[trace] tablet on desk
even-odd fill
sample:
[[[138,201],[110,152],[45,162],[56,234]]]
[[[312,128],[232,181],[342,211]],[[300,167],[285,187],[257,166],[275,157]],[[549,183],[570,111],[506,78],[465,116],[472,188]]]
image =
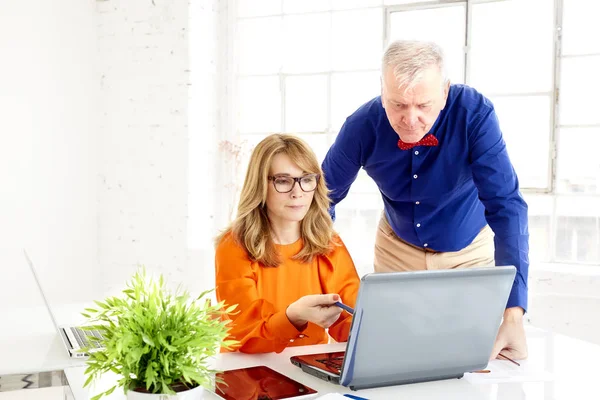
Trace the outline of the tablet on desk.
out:
[[[317,391],[265,366],[256,366],[254,367],[244,368],[225,371],[217,374],[217,378],[223,382],[216,385],[216,394],[226,400],[268,400],[291,399],[297,400],[313,398],[317,393]]]

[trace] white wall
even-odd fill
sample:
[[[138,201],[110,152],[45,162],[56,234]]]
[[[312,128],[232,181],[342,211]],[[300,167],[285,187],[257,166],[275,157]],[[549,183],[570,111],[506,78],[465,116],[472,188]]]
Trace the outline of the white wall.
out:
[[[0,268],[3,285],[12,289],[0,293],[1,304],[36,302],[40,299],[32,295],[33,279],[26,266],[21,249],[27,247],[36,264],[50,298],[55,302],[72,301],[88,295],[97,273],[97,242],[96,151],[98,96],[97,84],[98,68],[96,55],[95,0],[21,0],[17,1],[0,1],[0,231]],[[65,282],[71,289],[65,292]]]
[[[219,144],[229,126],[227,122],[230,110],[226,107],[227,95],[231,86],[227,80],[227,58],[230,54],[229,29],[227,22],[230,2],[226,0],[203,0],[190,2],[190,80],[188,170],[188,235],[187,239],[189,252],[188,269],[191,279],[190,286],[198,290],[205,290],[214,286],[214,253],[213,240],[218,231],[225,228],[227,221],[222,218],[226,214],[221,211],[228,208],[223,200],[223,173],[222,154],[219,150]]]
[[[216,230],[213,213],[218,159],[220,64],[219,28],[220,0],[193,2],[194,19],[202,22],[191,29],[194,46],[203,49],[192,63],[188,55],[190,6],[186,0],[125,1],[63,0],[57,3],[30,1],[0,3],[0,36],[3,61],[0,65],[0,105],[2,112],[0,159],[0,271],[14,291],[0,294],[8,302],[20,303],[36,291],[20,250],[27,246],[53,303],[88,299],[120,289],[139,263],[166,274],[174,284],[182,282],[195,291],[214,286],[212,240]],[[189,194],[189,182],[202,181],[204,186]],[[194,221],[188,232],[188,218],[192,212]]]
[[[140,263],[150,270],[162,272],[172,282],[184,282],[189,289],[197,290],[215,285],[212,278],[213,190],[215,184],[216,138],[219,133],[217,95],[219,82],[218,35],[219,1],[195,1],[191,7],[188,0],[122,1],[98,2],[98,36],[102,75],[101,80],[102,109],[99,144],[99,262],[103,276],[102,285],[110,292],[118,290]],[[190,44],[200,50],[192,64],[189,54]],[[189,180],[204,183],[191,194]],[[195,13],[196,26],[190,27],[188,22],[191,11]],[[190,211],[194,219],[193,227],[188,230]],[[190,43],[190,30],[194,38]]]
[[[98,3],[98,38],[101,61],[101,93],[104,112],[100,119],[99,174],[99,262],[103,272],[103,283],[110,286],[121,285],[140,263],[151,269],[164,270],[169,278],[180,278],[186,265],[187,165],[187,104],[189,76],[188,47],[188,2],[184,0],[170,1],[138,1],[111,1]]]

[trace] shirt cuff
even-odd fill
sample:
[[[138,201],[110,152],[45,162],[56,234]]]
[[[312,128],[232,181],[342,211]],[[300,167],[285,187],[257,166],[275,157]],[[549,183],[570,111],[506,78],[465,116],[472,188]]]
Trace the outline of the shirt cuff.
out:
[[[528,305],[528,291],[526,287],[519,283],[514,282],[507,302],[506,308],[517,307],[521,307],[526,314]]]
[[[285,310],[276,313],[268,320],[267,324],[267,328],[270,333],[278,340],[288,342],[292,339],[298,337],[301,332],[292,324],[288,318]]]

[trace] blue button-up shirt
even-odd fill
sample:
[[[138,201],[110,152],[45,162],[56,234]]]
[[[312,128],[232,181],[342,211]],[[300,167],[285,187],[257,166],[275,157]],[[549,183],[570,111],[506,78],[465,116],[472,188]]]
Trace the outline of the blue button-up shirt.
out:
[[[475,90],[465,85],[451,85],[446,105],[429,131],[440,141],[437,147],[417,146],[410,150],[400,150],[397,144],[399,138],[387,119],[380,97],[375,98],[362,106],[347,119],[323,162],[324,175],[331,193],[333,218],[335,205],[346,196],[361,166],[377,184],[383,199],[385,213],[392,228],[401,239],[414,245],[442,252],[458,251],[468,246],[487,223],[495,233],[495,265],[514,265],[518,270],[506,307],[519,306],[527,310],[528,244],[528,228],[527,205],[519,191],[518,178],[510,161],[495,112],[491,102]]]

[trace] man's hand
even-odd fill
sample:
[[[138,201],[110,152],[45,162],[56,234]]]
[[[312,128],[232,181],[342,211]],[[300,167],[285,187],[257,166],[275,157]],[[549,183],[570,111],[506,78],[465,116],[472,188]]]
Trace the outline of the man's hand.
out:
[[[325,328],[331,326],[340,316],[342,309],[333,304],[341,299],[338,294],[323,294],[321,295],[310,295],[304,296],[288,306],[286,314],[291,323],[299,330],[305,329],[307,322],[311,322]]]
[[[507,308],[504,314],[504,319],[500,327],[493,350],[491,355],[490,360],[498,358],[500,352],[504,355],[512,359],[523,359],[527,358],[528,354],[527,346],[523,323],[524,310],[519,307]]]

